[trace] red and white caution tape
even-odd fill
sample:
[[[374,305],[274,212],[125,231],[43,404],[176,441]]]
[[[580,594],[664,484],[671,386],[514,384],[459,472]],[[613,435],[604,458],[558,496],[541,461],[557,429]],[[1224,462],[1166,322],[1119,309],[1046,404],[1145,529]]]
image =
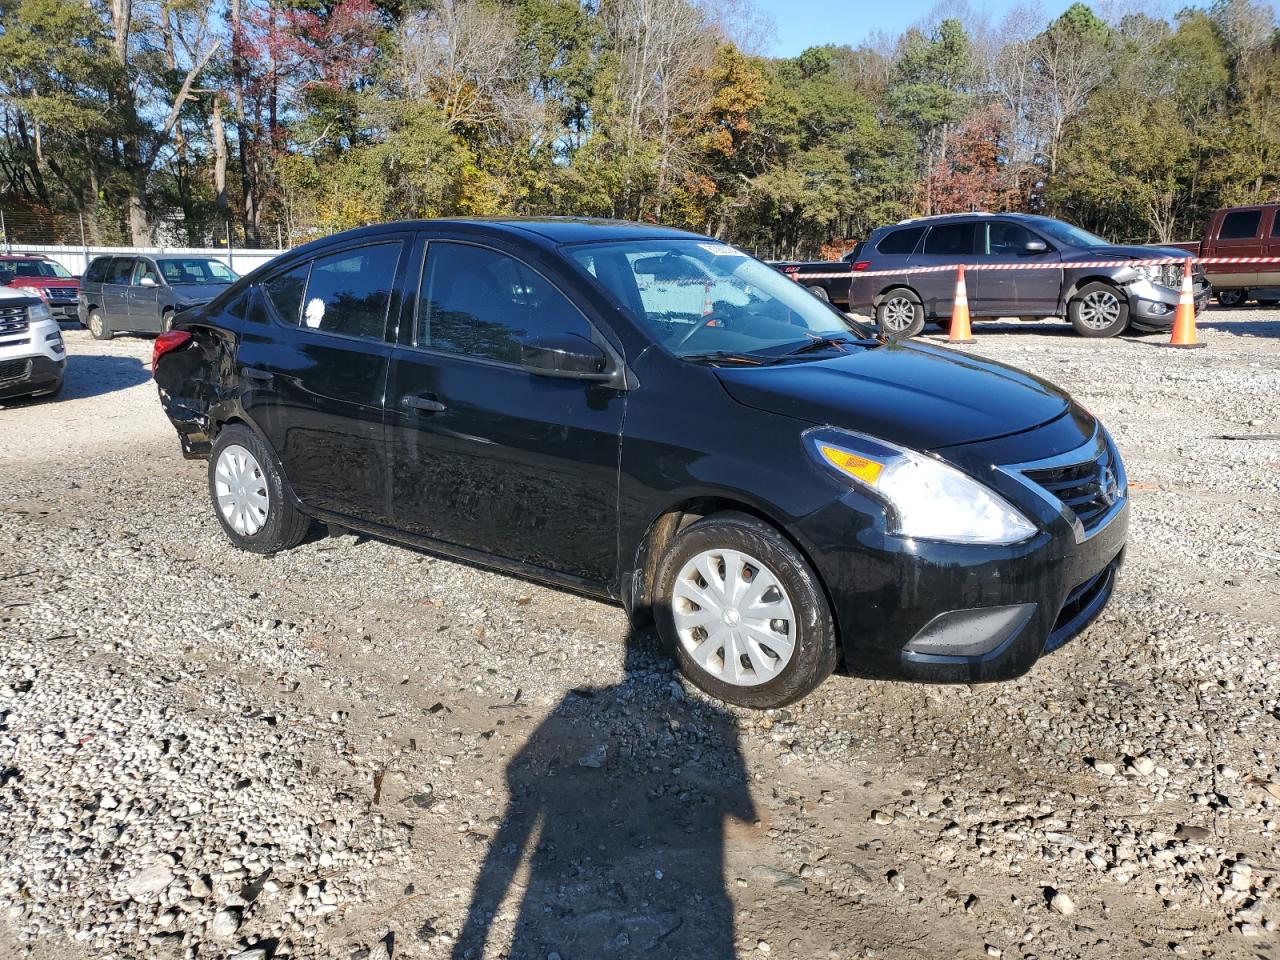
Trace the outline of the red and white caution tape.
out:
[[[955,273],[962,267],[967,271],[1043,270],[1058,269],[1093,269],[1126,266],[1132,267],[1143,266],[1181,265],[1189,259],[1194,264],[1280,264],[1280,257],[1218,257],[1196,258],[1165,257],[1133,260],[1114,259],[1089,261],[1070,261],[1051,263],[987,263],[911,266],[894,269],[855,271],[851,268],[845,272],[799,273],[799,267],[784,268],[783,273],[798,282],[813,280],[867,277],[897,276],[910,273]]]

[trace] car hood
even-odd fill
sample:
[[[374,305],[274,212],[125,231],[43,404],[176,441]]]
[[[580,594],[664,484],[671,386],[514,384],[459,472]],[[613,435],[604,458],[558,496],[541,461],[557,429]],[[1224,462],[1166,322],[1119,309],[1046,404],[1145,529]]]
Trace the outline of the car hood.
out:
[[[808,422],[852,430],[917,449],[931,449],[984,440],[1026,431],[1063,415],[1071,400],[1061,389],[1022,371],[990,360],[960,355],[951,350],[924,345],[894,343],[818,360],[761,367],[718,367],[715,372],[731,397],[746,406],[790,416]]]
[[[1106,259],[1115,258],[1119,260],[1132,259],[1183,258],[1191,256],[1189,251],[1173,247],[1130,245],[1107,245],[1098,247],[1074,248],[1064,254],[1063,261],[1078,260]]]
[[[230,286],[229,284],[174,284],[172,288],[177,302],[184,305],[198,305],[211,301]]]

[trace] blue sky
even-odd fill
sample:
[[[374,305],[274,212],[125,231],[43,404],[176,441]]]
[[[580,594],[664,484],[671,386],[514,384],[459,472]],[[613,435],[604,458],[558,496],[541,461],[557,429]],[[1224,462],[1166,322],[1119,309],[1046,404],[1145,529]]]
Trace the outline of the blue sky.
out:
[[[775,38],[768,52],[776,56],[793,56],[810,46],[831,43],[857,45],[870,34],[880,31],[895,35],[928,15],[938,4],[937,0],[755,0],[756,6],[772,17],[776,25]],[[1071,0],[1042,0],[1037,4],[1016,0],[971,0],[967,5],[974,14],[986,17],[995,25],[1014,7],[1038,6],[1046,18],[1055,16],[1070,5]]]

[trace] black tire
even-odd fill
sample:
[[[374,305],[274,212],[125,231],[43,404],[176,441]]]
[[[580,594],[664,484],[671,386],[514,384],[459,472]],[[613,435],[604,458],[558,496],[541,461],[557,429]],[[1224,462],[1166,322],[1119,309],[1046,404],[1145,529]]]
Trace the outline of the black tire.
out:
[[[878,328],[882,334],[903,339],[914,337],[921,333],[925,325],[925,317],[923,305],[917,294],[907,288],[897,288],[885,294],[876,308],[876,317]],[[903,321],[896,318],[910,316],[910,320]]]
[[[90,311],[88,318],[88,328],[95,339],[100,340],[111,340],[114,336],[114,332],[111,328],[109,323],[98,308],[96,308]]]
[[[1095,282],[1086,285],[1076,292],[1068,306],[1068,318],[1077,334],[1090,338],[1108,338],[1116,336],[1125,330],[1128,325],[1129,309],[1127,298],[1119,290],[1107,283]]]
[[[175,315],[175,310],[171,309],[167,309],[162,312],[160,333],[169,332],[172,328],[173,322]]]
[[[718,699],[740,706],[757,709],[778,708],[804,697],[826,680],[839,662],[835,627],[823,589],[815,572],[795,547],[772,527],[746,514],[725,511],[693,522],[678,533],[657,566],[653,612],[658,631],[689,681]],[[795,627],[791,657],[772,678],[749,686],[724,681],[700,665],[686,648],[677,628],[674,592],[682,568],[701,553],[718,549],[740,551],[772,573],[791,601]],[[724,662],[723,647],[710,652]],[[752,569],[748,563],[743,573]]]
[[[209,461],[208,480],[209,492],[215,515],[230,541],[240,549],[261,554],[270,554],[293,548],[303,541],[311,527],[311,519],[296,508],[287,495],[280,466],[274,454],[251,430],[241,424],[230,424],[219,431],[213,444]],[[260,480],[267,493],[267,505],[265,518],[258,529],[245,532],[237,531],[224,514],[219,504],[218,483],[218,469],[224,451],[234,446],[250,453],[258,466],[253,476]]]
[[[819,299],[825,302],[830,302],[829,292],[824,287],[818,286],[808,286],[807,289],[815,296]]]
[[[1249,299],[1249,291],[1246,289],[1229,289],[1215,291],[1215,298],[1220,306],[1228,308],[1242,305]]]

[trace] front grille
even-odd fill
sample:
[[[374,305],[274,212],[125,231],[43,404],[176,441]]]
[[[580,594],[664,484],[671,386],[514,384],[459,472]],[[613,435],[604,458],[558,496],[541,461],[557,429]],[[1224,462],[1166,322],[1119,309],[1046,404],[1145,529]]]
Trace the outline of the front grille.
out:
[[[1024,470],[1025,476],[1058,499],[1073,513],[1087,532],[1091,531],[1124,494],[1121,484],[1121,471],[1110,443],[1105,443],[1096,459],[1060,467]]]
[[[0,362],[0,381],[4,381],[28,378],[30,370],[31,362],[29,358],[13,360]]]
[[[49,302],[61,304],[74,303],[77,301],[77,290],[69,288],[46,288],[46,292]]]
[[[0,306],[0,337],[27,333],[28,327],[27,310],[25,306]]]

